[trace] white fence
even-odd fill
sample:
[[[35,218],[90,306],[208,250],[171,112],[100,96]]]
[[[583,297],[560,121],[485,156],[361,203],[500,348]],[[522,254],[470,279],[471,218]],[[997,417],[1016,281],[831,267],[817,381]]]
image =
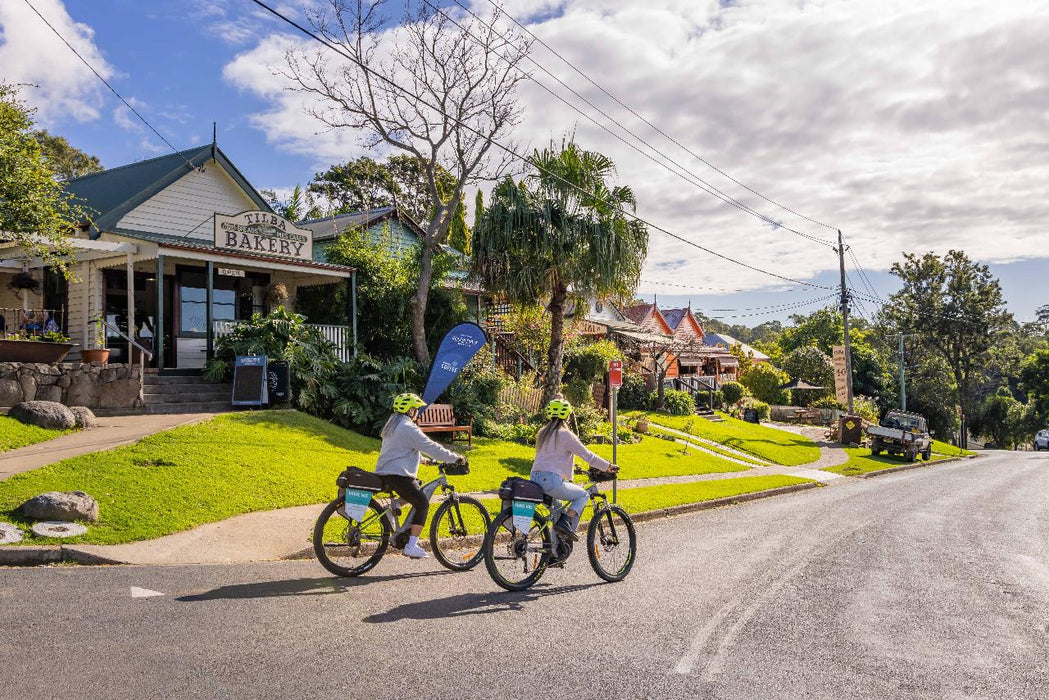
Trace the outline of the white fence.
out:
[[[350,327],[341,325],[311,324],[305,324],[311,327],[317,329],[325,339],[331,342],[335,346],[337,357],[344,362],[352,360],[352,341]],[[217,339],[230,334],[239,322],[233,321],[213,321],[215,339]]]

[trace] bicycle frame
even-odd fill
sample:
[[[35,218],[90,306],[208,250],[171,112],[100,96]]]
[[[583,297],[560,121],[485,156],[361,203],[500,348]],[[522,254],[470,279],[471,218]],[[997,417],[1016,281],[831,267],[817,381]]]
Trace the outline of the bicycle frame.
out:
[[[398,516],[394,512],[403,502],[394,493],[390,492],[390,498],[380,516],[387,517],[393,537],[406,532],[410,529],[411,518],[415,510],[413,505],[405,515],[402,523],[398,523]],[[449,483],[445,474],[440,474],[437,478],[423,485],[421,489],[426,496],[428,502],[432,500],[434,495],[439,488],[446,493],[454,493],[454,487]]]

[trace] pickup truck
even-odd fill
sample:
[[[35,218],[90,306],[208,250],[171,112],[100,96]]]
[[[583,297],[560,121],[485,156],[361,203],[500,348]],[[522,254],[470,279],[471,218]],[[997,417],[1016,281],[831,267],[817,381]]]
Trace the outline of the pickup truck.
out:
[[[931,446],[932,442],[924,417],[918,414],[894,410],[887,413],[878,426],[869,426],[866,432],[870,439],[872,455],[878,455],[883,452],[900,455],[910,462],[915,462],[919,454],[927,461],[931,459]]]

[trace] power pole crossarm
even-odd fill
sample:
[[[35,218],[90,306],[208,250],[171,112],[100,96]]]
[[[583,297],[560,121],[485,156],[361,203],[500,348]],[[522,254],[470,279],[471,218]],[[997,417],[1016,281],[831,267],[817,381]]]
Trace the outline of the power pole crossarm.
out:
[[[838,229],[838,245],[837,250],[839,257],[841,298],[841,309],[843,320],[845,356],[847,396],[847,407],[850,414],[854,411],[852,370],[849,319],[849,292],[846,284],[845,265],[845,249],[842,232]]]

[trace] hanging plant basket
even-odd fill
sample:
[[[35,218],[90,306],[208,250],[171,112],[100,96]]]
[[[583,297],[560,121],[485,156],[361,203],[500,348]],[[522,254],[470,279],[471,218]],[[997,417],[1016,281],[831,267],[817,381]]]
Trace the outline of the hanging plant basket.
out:
[[[27,272],[20,272],[13,277],[9,284],[12,289],[29,291],[34,292],[38,291],[41,283],[31,274]]]

